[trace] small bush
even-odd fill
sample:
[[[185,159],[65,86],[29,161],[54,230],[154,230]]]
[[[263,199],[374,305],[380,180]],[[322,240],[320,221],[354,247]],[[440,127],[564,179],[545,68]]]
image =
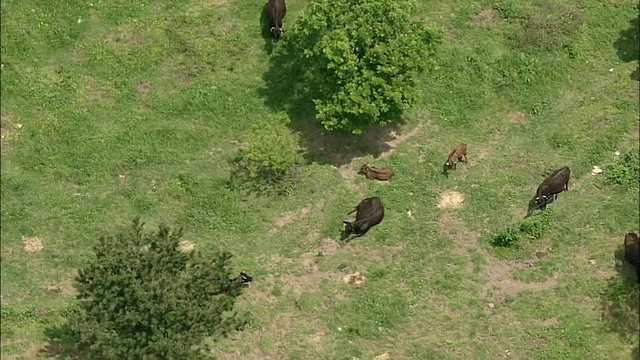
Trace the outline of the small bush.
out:
[[[568,44],[568,39],[575,34],[584,21],[583,16],[575,9],[566,6],[550,5],[546,5],[541,8],[539,12],[530,16],[524,21],[520,30],[515,33],[514,40],[517,48],[524,50],[535,48],[551,51],[557,50]]]
[[[628,151],[618,157],[614,163],[606,167],[604,173],[604,179],[606,184],[623,186],[629,188],[637,189],[640,181],[639,176],[640,159],[637,148]]]
[[[489,241],[491,245],[499,247],[505,247],[518,246],[519,241],[523,238],[527,238],[533,240],[541,238],[551,227],[553,218],[553,209],[548,207],[545,211],[538,215],[523,219],[509,228],[500,231],[489,238]]]
[[[274,190],[279,193],[287,192],[296,184],[304,161],[298,143],[297,135],[292,134],[287,126],[290,120],[283,113],[258,121],[251,129],[247,139],[247,146],[239,151],[238,155],[233,161],[233,166],[231,179],[232,183],[243,184],[251,183],[256,190],[270,192]]]

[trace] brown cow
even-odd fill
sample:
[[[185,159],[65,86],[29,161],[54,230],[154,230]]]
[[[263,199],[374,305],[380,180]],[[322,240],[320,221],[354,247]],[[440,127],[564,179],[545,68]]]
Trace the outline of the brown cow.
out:
[[[633,265],[636,271],[638,284],[640,284],[640,245],[638,237],[636,233],[631,232],[626,234],[624,241],[625,251],[625,257],[628,262]]]
[[[367,164],[363,164],[361,168],[361,172],[363,172],[368,180],[374,179],[384,181],[389,180],[393,177],[394,173],[393,169],[387,168],[377,168],[371,167]]]
[[[464,161],[467,162],[467,145],[463,143],[453,149],[448,158],[448,160],[445,165],[449,166],[451,169],[455,170],[456,168],[457,163],[463,159],[464,156]]]

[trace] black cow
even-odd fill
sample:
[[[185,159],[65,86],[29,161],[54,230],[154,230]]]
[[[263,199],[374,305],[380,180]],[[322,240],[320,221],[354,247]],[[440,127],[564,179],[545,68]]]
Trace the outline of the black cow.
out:
[[[568,185],[570,177],[570,169],[566,166],[556,170],[540,184],[537,190],[535,201],[539,205],[541,210],[545,211],[547,203],[551,197],[556,195],[564,191],[568,191]]]
[[[379,197],[371,197],[363,200],[351,211],[347,215],[357,211],[356,215],[356,219],[354,222],[342,221],[345,225],[344,234],[347,236],[355,232],[354,236],[349,237],[346,241],[347,242],[356,237],[360,237],[366,234],[370,228],[380,223],[384,217],[384,209]]]
[[[286,14],[286,7],[285,0],[269,0],[267,6],[267,10],[269,17],[271,26],[270,31],[274,37],[274,41],[277,42],[280,38],[283,32],[283,20]]]
[[[625,258],[629,263],[633,265],[636,271],[638,284],[640,284],[640,246],[638,236],[636,233],[631,232],[626,234],[624,241],[625,251]]]

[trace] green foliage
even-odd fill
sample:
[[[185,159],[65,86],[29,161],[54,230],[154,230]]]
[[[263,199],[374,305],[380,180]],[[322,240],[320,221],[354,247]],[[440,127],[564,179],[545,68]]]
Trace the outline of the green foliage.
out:
[[[224,252],[217,255],[215,259],[205,259],[196,251],[180,251],[179,244],[182,234],[182,229],[176,232],[165,226],[160,226],[158,232],[153,234],[143,234],[143,225],[137,217],[131,230],[119,232],[116,236],[103,237],[94,248],[96,259],[80,270],[75,284],[80,302],[80,312],[69,315],[69,328],[77,338],[77,349],[88,353],[90,358],[111,359],[158,359],[162,358],[183,359],[205,358],[206,345],[202,342],[206,336],[222,337],[233,329],[241,329],[243,322],[233,310],[235,300],[241,293],[241,283],[229,280],[231,254]]]
[[[299,138],[288,129],[289,119],[285,114],[278,114],[257,121],[253,126],[247,138],[247,146],[240,150],[233,163],[231,182],[240,186],[247,183],[251,183],[257,188],[263,191],[275,190],[281,193],[291,189],[297,181],[304,161],[298,145]]]
[[[492,246],[505,247],[517,246],[519,241],[523,238],[527,238],[533,240],[541,238],[551,227],[553,219],[553,209],[548,207],[545,211],[536,216],[532,216],[524,219],[513,225],[509,228],[504,229],[493,235],[488,239]]]
[[[415,7],[413,0],[352,0],[337,2],[329,0],[315,0],[310,6],[308,12],[301,15],[288,36],[292,52],[305,64],[305,79],[314,90],[313,99],[316,110],[316,116],[328,131],[343,130],[358,134],[372,124],[384,125],[399,120],[400,114],[416,101],[414,78],[423,71],[434,67],[435,47],[441,42],[442,32],[410,17]]]
[[[606,167],[604,172],[605,184],[620,185],[632,189],[637,189],[639,184],[640,172],[639,174],[640,160],[638,152],[640,149],[636,148],[628,151],[622,154],[617,158],[613,164]]]
[[[540,9],[523,21],[522,28],[515,34],[514,38],[517,48],[525,50],[533,48],[537,48],[550,51],[554,51],[569,44],[569,38],[575,34],[584,21],[583,17],[577,9],[565,5],[549,4],[544,4]]]

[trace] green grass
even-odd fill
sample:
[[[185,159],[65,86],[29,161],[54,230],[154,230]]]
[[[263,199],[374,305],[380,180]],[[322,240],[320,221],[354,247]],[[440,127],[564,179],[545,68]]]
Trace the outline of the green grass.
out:
[[[420,101],[405,117],[404,134],[421,125],[415,135],[398,144],[390,156],[374,160],[384,148],[380,141],[364,143],[349,136],[321,135],[304,115],[294,114],[291,128],[299,131],[312,161],[296,189],[285,198],[241,194],[229,186],[230,162],[255,120],[273,115],[279,109],[263,95],[270,87],[269,41],[261,37],[260,18],[263,1],[85,2],[67,1],[62,5],[40,0],[2,1],[2,260],[2,354],[5,359],[35,358],[48,341],[44,330],[63,321],[73,295],[70,284],[75,270],[88,260],[95,240],[140,215],[150,226],[162,222],[186,226],[185,238],[206,253],[224,248],[233,251],[236,265],[255,277],[238,306],[252,318],[250,328],[216,344],[216,355],[251,359],[370,359],[387,351],[392,359],[497,359],[506,354],[519,359],[625,359],[638,350],[637,284],[614,270],[614,253],[619,252],[625,232],[638,231],[638,188],[605,185],[589,174],[593,165],[612,164],[615,150],[623,152],[638,143],[638,84],[632,76],[637,67],[637,11],[635,1],[561,1],[579,22],[558,30],[559,19],[542,22],[546,1],[421,1],[419,16],[445,28],[445,40],[438,54],[438,69],[419,81]],[[539,182],[554,169],[567,165],[573,171],[568,193],[562,193],[554,206],[553,223],[539,240],[523,239],[517,249],[493,249],[487,238],[522,218]],[[387,217],[365,236],[340,248],[337,241],[345,214],[365,196],[381,196]],[[342,175],[332,165],[346,173],[365,162],[393,168],[397,175],[388,185]],[[449,150],[462,141],[469,145],[469,166],[463,163],[446,178],[440,172]],[[441,209],[436,206],[443,191],[457,191],[464,195],[464,207]],[[285,28],[291,25],[307,3],[289,0]],[[357,290],[342,282],[343,275],[359,271],[367,281]],[[24,250],[23,236],[40,238],[43,249],[32,253]],[[531,26],[545,30],[540,37],[523,39],[521,34]],[[385,129],[362,135],[366,139],[388,138]],[[508,120],[515,111],[525,114],[522,123]],[[58,294],[43,291],[47,285],[60,285]],[[536,249],[547,255],[538,260]]]

